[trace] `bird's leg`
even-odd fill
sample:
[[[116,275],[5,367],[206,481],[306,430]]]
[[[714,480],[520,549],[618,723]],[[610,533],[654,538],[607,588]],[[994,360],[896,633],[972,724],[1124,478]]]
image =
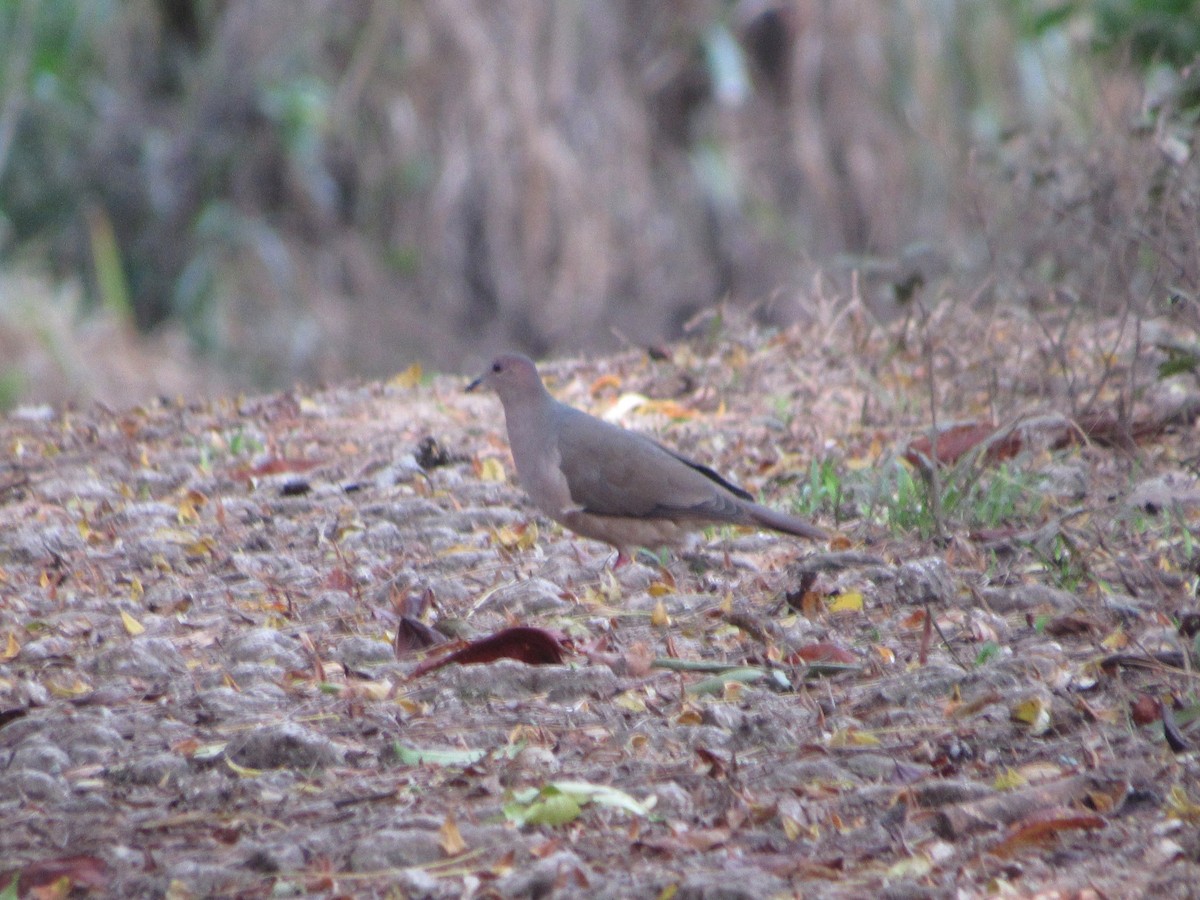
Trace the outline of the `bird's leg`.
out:
[[[617,556],[612,565],[612,570],[614,571],[628,564],[632,561],[632,557],[628,554],[624,548],[618,548]]]

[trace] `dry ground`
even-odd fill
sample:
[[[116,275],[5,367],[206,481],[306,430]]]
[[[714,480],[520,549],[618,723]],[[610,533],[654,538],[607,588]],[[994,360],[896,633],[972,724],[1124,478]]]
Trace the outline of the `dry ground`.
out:
[[[710,462],[772,503],[811,514],[838,533],[827,547],[760,533],[709,531],[695,551],[610,572],[607,548],[561,533],[528,505],[512,476],[496,398],[463,395],[460,378],[416,378],[190,405],[164,401],[129,410],[19,411],[0,425],[0,860],[27,892],[146,896],[528,896],[673,897],[1182,896],[1200,892],[1200,795],[1194,648],[1200,531],[1195,374],[1157,375],[1168,342],[1196,343],[1195,331],[1172,322],[1092,321],[1065,312],[982,314],[949,302],[927,317],[880,326],[855,305],[821,307],[806,326],[766,333],[713,319],[694,340],[659,351],[545,366],[560,398],[622,419]],[[430,637],[479,638],[515,625],[553,631],[567,650],[561,666],[507,660],[428,668]],[[931,391],[948,441],[984,436],[989,442],[938,474],[939,510],[929,504],[919,471],[898,457],[928,427]],[[567,782],[620,789],[596,795]]]

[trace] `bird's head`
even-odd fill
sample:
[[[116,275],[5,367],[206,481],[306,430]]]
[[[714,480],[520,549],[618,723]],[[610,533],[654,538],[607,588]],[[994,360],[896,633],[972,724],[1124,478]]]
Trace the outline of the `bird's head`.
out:
[[[498,394],[502,402],[525,397],[533,398],[545,391],[534,363],[528,358],[519,354],[502,354],[494,359],[486,371],[467,386],[466,391],[470,392],[480,388],[490,388]]]

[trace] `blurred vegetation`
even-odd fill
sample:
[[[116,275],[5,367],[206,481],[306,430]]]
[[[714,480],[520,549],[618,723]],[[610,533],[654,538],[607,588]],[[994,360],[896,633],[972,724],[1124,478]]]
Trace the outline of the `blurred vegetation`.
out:
[[[1196,122],[1200,107],[1200,0],[924,0],[896,5],[864,0],[700,0],[664,5],[615,0],[585,4],[394,0],[268,3],[234,0],[0,0],[0,264],[80,283],[87,302],[144,331],[177,324],[219,366],[256,385],[389,371],[411,356],[446,367],[505,343],[531,352],[670,336],[698,311],[718,301],[769,303],[763,315],[786,319],[800,313],[794,294],[817,272],[833,279],[854,270],[883,315],[948,272],[988,272],[981,300],[1040,302],[1050,295],[1103,308],[1171,297],[1195,305],[1198,292]]]

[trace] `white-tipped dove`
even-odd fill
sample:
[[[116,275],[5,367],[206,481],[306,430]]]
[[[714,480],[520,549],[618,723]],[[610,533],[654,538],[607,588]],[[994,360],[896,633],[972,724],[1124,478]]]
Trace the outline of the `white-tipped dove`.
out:
[[[720,477],[715,471],[678,454],[647,437],[609,423],[555,400],[544,386],[533,362],[520,354],[507,354],[497,357],[486,372],[466,387],[467,391],[490,386],[498,395],[504,407],[508,436],[519,479],[535,504],[549,517],[578,534],[608,543],[618,549],[617,567],[628,561],[631,547],[655,548],[680,544],[688,531],[709,523],[725,523],[760,527],[815,540],[827,538],[826,532],[800,519],[753,502],[750,494]]]

